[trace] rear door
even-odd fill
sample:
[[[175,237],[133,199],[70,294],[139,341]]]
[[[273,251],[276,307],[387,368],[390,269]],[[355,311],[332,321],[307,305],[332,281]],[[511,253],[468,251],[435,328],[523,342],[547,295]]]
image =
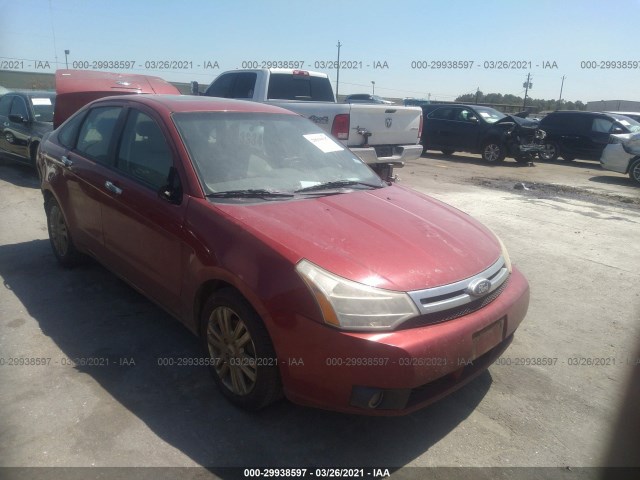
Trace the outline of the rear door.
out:
[[[424,132],[423,136],[427,144],[424,147],[438,149],[449,149],[454,142],[453,135],[453,128],[452,126],[453,120],[458,113],[459,108],[448,106],[443,106],[432,111],[425,119],[423,128]]]
[[[58,147],[51,157],[59,166],[60,175],[51,175],[50,182],[62,206],[78,246],[87,251],[100,260],[104,259],[104,245],[102,229],[101,206],[110,200],[104,184],[111,171],[115,137],[123,110],[121,105],[106,105],[93,108],[84,113],[74,117],[57,132]]]

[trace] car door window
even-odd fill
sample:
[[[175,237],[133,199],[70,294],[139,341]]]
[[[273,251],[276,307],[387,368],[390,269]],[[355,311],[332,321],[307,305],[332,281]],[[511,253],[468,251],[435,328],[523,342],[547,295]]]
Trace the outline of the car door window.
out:
[[[255,83],[257,77],[256,73],[250,72],[244,73],[239,73],[233,88],[232,98],[240,99],[253,97]]]
[[[11,95],[6,95],[0,98],[0,116],[7,117],[9,114],[10,107],[13,96]]]
[[[151,117],[140,111],[131,108],[122,135],[120,145],[118,149],[116,168],[156,190],[166,185],[169,175],[170,168],[173,166],[172,155],[162,131],[158,125]]]
[[[78,114],[64,124],[61,128],[58,134],[58,140],[60,144],[72,150],[75,146],[78,133],[79,129],[85,116],[84,114]]]
[[[453,108],[444,107],[446,108],[442,108],[434,110],[428,117],[431,119],[447,120],[451,120],[453,116],[454,112]]]
[[[237,74],[233,73],[220,76],[209,88],[206,92],[205,95],[209,96],[227,98],[231,98],[232,88],[233,84]]]
[[[121,112],[122,107],[98,107],[91,110],[88,114],[80,130],[76,147],[77,151],[98,162],[104,164],[108,163],[109,149],[117,121]]]
[[[611,130],[613,125],[613,121],[605,118],[594,118],[592,125],[592,131],[602,133],[607,133]]]
[[[473,119],[477,122],[477,117],[474,112],[468,109],[459,109],[455,114],[455,120],[464,122],[469,123],[475,123]]]
[[[11,106],[10,114],[15,115],[21,115],[25,119],[29,118],[27,107],[25,102],[23,98],[16,96],[14,96]]]

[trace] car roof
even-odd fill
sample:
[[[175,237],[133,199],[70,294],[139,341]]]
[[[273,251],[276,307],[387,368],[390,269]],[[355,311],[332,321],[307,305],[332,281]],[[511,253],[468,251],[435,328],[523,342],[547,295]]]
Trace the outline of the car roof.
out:
[[[170,113],[186,112],[224,111],[229,112],[270,113],[276,113],[298,115],[292,111],[271,105],[249,101],[214,97],[186,95],[154,94],[135,94],[129,95],[108,96],[95,101],[94,103],[118,101],[134,102],[144,104],[155,109],[162,109]]]
[[[1,95],[17,94],[27,96],[42,96],[55,97],[57,92],[52,91],[38,90],[9,90]]]

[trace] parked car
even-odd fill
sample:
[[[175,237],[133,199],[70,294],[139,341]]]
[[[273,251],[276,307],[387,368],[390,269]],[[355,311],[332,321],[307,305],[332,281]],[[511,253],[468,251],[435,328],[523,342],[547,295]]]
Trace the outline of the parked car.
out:
[[[481,154],[483,159],[489,162],[502,161],[508,156],[520,161],[528,161],[543,149],[541,141],[544,137],[544,132],[538,129],[538,123],[513,115],[506,115],[492,108],[478,105],[444,104],[430,104],[422,106],[424,119],[421,142],[425,151],[430,150],[440,150],[446,155],[450,155],[457,151],[461,151]]]
[[[391,105],[395,103],[394,102],[383,98],[377,95],[367,94],[353,94],[348,96],[344,99],[344,103],[362,103],[383,104],[387,104]]]
[[[640,133],[634,134],[612,134],[608,143],[604,149],[600,160],[601,166],[605,169],[629,175],[629,177],[640,186]]]
[[[53,115],[56,96],[54,92],[42,91],[12,91],[0,97],[0,157],[35,166],[36,154],[39,145],[44,134],[53,130]]]
[[[606,111],[608,112],[603,112],[606,113],[620,115],[622,115],[630,118],[638,122],[640,122],[640,112],[632,112],[612,111]]]
[[[529,305],[529,288],[525,277],[512,265],[503,243],[488,229],[464,213],[408,188],[383,182],[364,162],[310,121],[283,108],[257,103],[215,98],[163,95],[126,95],[99,99],[85,106],[43,140],[38,160],[43,172],[42,189],[52,250],[62,266],[72,266],[83,254],[91,255],[201,336],[215,382],[230,401],[247,409],[260,409],[283,395],[296,403],[345,412],[386,415],[409,413],[460,387],[485,370],[507,348]],[[84,89],[97,92],[90,81]],[[74,101],[68,90],[63,101]]]
[[[569,161],[576,159],[593,160],[599,160],[605,147],[609,141],[610,134],[621,133],[631,133],[640,132],[640,124],[631,118],[616,114],[597,112],[573,111],[556,111],[548,114],[540,121],[540,126],[547,134],[544,143],[544,150],[539,157],[544,160],[555,160],[559,157]]]

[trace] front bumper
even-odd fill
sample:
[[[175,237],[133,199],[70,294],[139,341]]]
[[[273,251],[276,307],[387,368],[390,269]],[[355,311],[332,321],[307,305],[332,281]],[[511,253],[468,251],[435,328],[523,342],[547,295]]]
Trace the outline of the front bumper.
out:
[[[448,321],[421,327],[377,333],[359,333],[342,331],[299,317],[282,329],[275,327],[276,348],[285,394],[294,403],[343,412],[372,415],[403,415],[419,409],[449,394],[485,371],[511,342],[514,332],[525,316],[529,301],[529,289],[527,281],[518,270],[514,269],[503,292],[491,303],[473,313]]]

